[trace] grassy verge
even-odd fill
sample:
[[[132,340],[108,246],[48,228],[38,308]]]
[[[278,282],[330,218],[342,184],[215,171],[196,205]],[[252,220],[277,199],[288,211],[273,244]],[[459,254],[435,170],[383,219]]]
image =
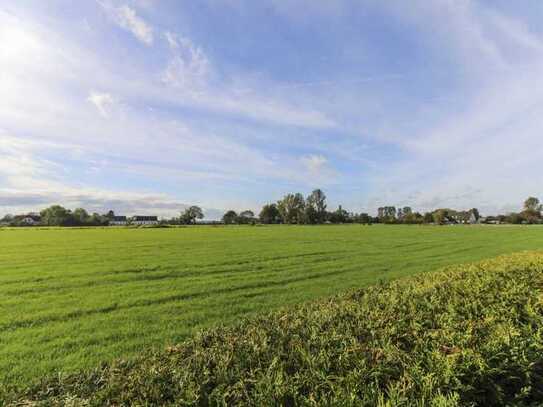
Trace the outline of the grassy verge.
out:
[[[543,404],[543,254],[527,252],[470,265],[451,267],[443,271],[383,284],[245,320],[234,326],[208,330],[177,346],[129,360],[121,360],[79,373],[51,378],[10,396],[23,403],[89,405],[327,405],[430,406],[501,405],[534,406]]]

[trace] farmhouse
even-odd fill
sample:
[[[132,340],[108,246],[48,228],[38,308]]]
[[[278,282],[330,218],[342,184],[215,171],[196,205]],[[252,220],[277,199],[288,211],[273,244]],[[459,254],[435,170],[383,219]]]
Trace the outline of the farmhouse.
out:
[[[136,225],[154,225],[158,224],[158,217],[156,216],[133,216],[131,220],[131,224]]]
[[[37,214],[29,213],[31,214],[15,216],[15,218],[18,222],[21,225],[34,226],[40,224],[41,220],[41,216]]]
[[[479,223],[479,220],[473,210],[468,210],[470,211],[465,211],[457,212],[453,213],[448,219],[451,224],[455,223],[462,224],[475,224]]]
[[[113,218],[109,220],[109,225],[120,226],[127,225],[128,223],[127,217],[125,216],[113,216]]]

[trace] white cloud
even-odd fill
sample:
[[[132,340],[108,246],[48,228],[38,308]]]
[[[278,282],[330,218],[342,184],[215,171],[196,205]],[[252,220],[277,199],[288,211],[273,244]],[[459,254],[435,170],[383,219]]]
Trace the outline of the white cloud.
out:
[[[315,186],[321,186],[329,184],[336,179],[338,175],[337,171],[333,168],[331,166],[328,159],[324,156],[320,154],[309,154],[301,157],[300,160],[304,170],[301,175],[305,180],[307,184]]]
[[[206,84],[211,68],[210,62],[203,50],[199,47],[195,46],[189,39],[178,36],[170,32],[166,32],[165,37],[173,53],[173,56],[162,74],[161,79],[166,85],[183,90],[192,90],[201,87]]]
[[[319,173],[322,169],[326,167],[328,163],[328,161],[324,156],[320,155],[315,155],[314,154],[310,155],[302,156],[301,161],[308,171],[312,173]]]
[[[280,89],[286,94],[292,94],[290,88],[277,86],[273,82],[253,81],[246,77],[237,81],[230,79],[216,80],[215,75],[215,69],[210,59],[201,47],[193,43],[190,39],[178,35],[172,32],[165,32],[164,37],[173,55],[161,75],[162,82],[172,91],[171,96],[161,94],[161,98],[167,98],[174,103],[191,105],[207,110],[244,116],[254,120],[266,121],[281,124],[320,128],[336,127],[336,123],[322,112],[290,104],[280,98],[272,98],[270,89]]]
[[[147,22],[137,15],[135,10],[126,5],[117,7],[105,2],[101,2],[99,3],[108,14],[113,21],[122,28],[132,33],[138,40],[147,45],[151,45],[153,42],[153,29]]]
[[[100,114],[105,118],[109,117],[113,108],[114,108],[117,102],[116,101],[111,94],[93,91],[91,91],[89,96],[87,100],[93,104],[97,109]]]
[[[177,39],[177,35],[174,33],[169,31],[165,31],[167,32],[164,32],[164,37],[166,40],[170,48],[173,50],[177,49],[179,46],[178,40]]]

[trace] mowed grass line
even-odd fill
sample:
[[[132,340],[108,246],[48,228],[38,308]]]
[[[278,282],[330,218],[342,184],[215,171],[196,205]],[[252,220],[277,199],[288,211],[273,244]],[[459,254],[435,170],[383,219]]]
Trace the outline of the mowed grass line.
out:
[[[541,249],[543,245],[543,227],[442,227],[345,225],[313,227],[204,227],[164,229],[48,229],[0,230],[0,384],[22,384],[47,374],[92,367],[103,360],[131,356],[149,347],[161,347],[184,340],[196,330],[219,322],[230,323],[246,315],[329,295],[351,288],[431,270],[447,265],[467,262],[527,249]]]

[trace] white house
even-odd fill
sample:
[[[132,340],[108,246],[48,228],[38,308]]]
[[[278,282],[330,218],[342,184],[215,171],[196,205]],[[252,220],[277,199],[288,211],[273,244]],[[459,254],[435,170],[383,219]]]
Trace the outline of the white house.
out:
[[[158,222],[158,217],[156,216],[133,216],[131,220],[131,224],[134,225],[156,225],[160,222]]]
[[[116,226],[123,226],[128,224],[128,221],[126,216],[115,216],[109,221],[109,225]]]
[[[14,218],[20,225],[33,226],[39,225],[41,221],[41,216],[38,214],[32,213],[28,213],[30,214],[23,215],[19,215]]]
[[[40,223],[40,220],[35,218],[36,217],[28,216],[23,218],[20,221],[21,224],[32,226],[36,225]]]

